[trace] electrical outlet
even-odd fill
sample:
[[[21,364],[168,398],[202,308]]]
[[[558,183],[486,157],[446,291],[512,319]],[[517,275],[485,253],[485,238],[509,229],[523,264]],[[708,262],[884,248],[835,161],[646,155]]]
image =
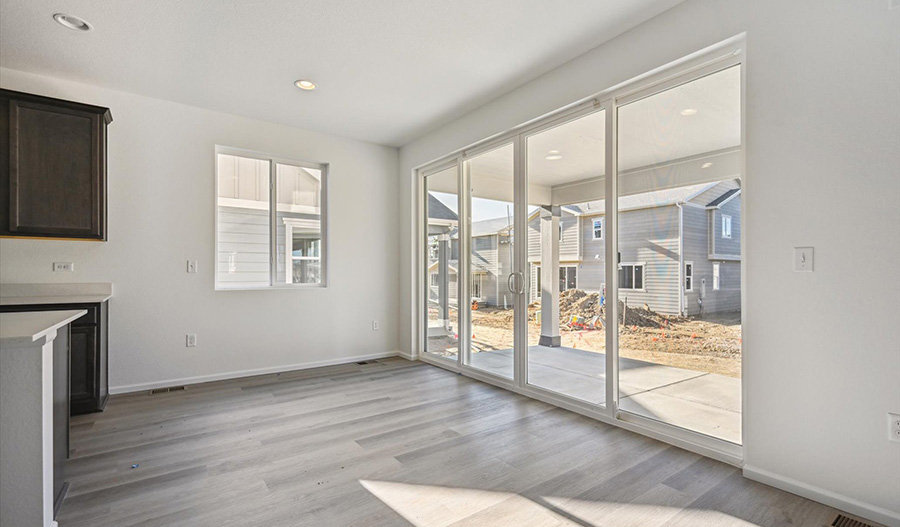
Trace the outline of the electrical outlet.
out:
[[[900,442],[900,414],[889,413],[888,412],[889,434],[889,438],[891,441]]]
[[[186,337],[186,347],[196,347],[197,345],[197,335],[195,334],[187,334]]]
[[[811,272],[814,270],[813,265],[814,251],[814,247],[795,247],[794,250],[793,267],[795,272]]]
[[[379,330],[379,323],[377,320],[373,320],[372,323],[372,330],[375,331]]]
[[[187,273],[197,273],[198,267],[198,262],[195,260],[188,260],[187,263]]]
[[[53,272],[74,272],[74,262],[53,262]]]

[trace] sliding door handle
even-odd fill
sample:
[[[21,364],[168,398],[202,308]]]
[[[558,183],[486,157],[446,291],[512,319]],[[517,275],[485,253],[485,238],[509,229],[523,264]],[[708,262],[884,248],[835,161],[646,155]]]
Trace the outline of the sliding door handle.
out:
[[[519,287],[516,293],[520,295],[525,293],[525,276],[523,272],[521,271],[517,271],[516,274],[518,277],[518,283]]]
[[[508,275],[507,284],[508,290],[512,293],[516,294],[515,293],[517,292],[515,288],[513,286],[512,282],[515,276],[515,273],[511,273]]]

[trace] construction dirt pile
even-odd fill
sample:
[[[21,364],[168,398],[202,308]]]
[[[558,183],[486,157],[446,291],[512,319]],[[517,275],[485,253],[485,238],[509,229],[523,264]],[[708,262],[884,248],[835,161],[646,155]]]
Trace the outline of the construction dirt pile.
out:
[[[579,289],[570,289],[561,293],[559,299],[560,320],[564,323],[571,320],[575,317],[580,317],[589,321],[598,316],[602,318],[606,315],[599,293],[588,293]],[[684,317],[672,316],[663,316],[650,309],[649,306],[626,306],[620,300],[619,305],[619,322],[622,323],[622,317],[625,316],[624,325],[642,327],[663,327],[681,321]]]

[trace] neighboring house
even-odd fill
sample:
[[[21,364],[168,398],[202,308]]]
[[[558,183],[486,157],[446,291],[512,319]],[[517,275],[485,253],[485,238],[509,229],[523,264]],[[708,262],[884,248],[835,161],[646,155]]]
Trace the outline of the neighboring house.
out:
[[[733,312],[740,311],[741,209],[741,192],[739,180],[722,181],[622,197],[619,201],[619,299],[635,306],[646,305],[663,314]],[[561,207],[559,223],[559,291],[576,288],[605,295],[605,241],[606,231],[605,204],[603,200]],[[512,268],[511,226],[508,217],[472,222],[472,297],[486,306],[512,306],[513,296],[505,285]],[[541,294],[541,253],[540,212],[538,208],[528,218],[528,257],[530,276],[529,302],[539,301]],[[449,279],[451,303],[457,303],[458,234],[455,226],[447,231],[450,241]],[[429,282],[435,299],[438,285],[438,260],[435,248],[429,262]],[[440,220],[429,213],[429,223]]]
[[[622,197],[619,201],[618,229],[619,265],[619,298],[631,305],[647,305],[655,311],[666,314],[691,314],[740,311],[741,209],[740,182],[732,180]],[[561,207],[560,223],[563,232],[560,240],[560,291],[573,288],[605,294],[605,238],[606,234],[605,202],[600,201]],[[539,270],[541,262],[540,219],[535,212],[529,219],[529,244],[528,257],[531,270],[530,301],[540,298]]]

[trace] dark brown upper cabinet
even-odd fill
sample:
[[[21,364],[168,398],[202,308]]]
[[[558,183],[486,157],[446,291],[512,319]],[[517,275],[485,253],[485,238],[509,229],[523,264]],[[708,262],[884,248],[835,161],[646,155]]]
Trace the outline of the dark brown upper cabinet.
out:
[[[0,216],[0,237],[28,237],[97,240],[107,240],[107,169],[106,164],[107,144],[107,126],[112,120],[110,109],[7,90],[0,90]]]

